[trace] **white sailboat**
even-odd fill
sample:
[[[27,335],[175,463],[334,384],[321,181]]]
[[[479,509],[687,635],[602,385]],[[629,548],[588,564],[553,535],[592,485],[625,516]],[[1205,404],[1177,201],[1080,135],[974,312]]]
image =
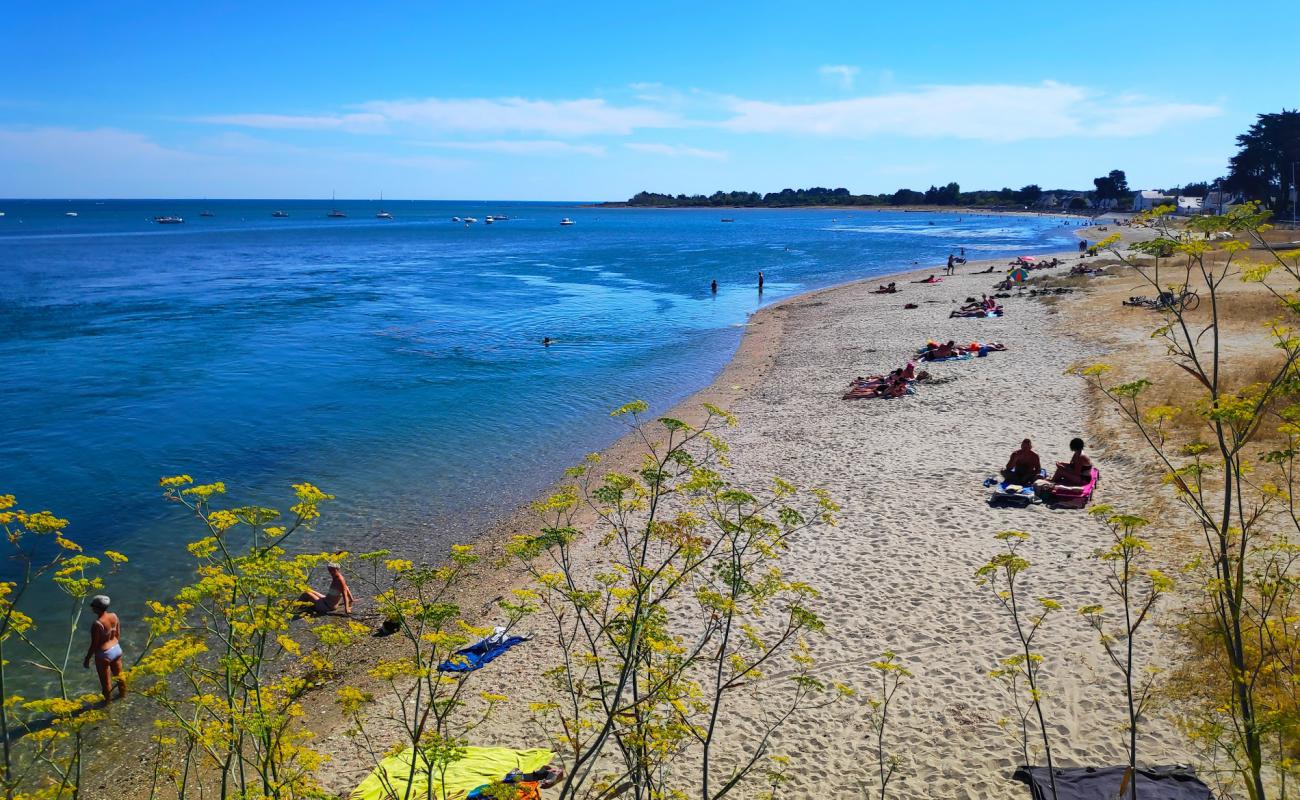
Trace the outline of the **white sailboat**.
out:
[[[380,199],[381,209],[375,216],[379,219],[392,220],[393,218],[392,214],[382,209],[383,198],[382,191],[380,193]]]

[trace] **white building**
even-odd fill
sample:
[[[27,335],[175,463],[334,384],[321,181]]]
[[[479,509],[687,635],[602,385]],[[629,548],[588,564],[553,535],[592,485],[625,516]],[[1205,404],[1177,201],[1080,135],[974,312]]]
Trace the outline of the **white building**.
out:
[[[1133,211],[1146,211],[1160,205],[1175,205],[1176,201],[1175,197],[1167,195],[1157,190],[1143,190],[1134,193],[1133,202]]]
[[[1199,197],[1181,196],[1176,197],[1176,208],[1178,214],[1193,215],[1198,214],[1202,212],[1204,198]]]

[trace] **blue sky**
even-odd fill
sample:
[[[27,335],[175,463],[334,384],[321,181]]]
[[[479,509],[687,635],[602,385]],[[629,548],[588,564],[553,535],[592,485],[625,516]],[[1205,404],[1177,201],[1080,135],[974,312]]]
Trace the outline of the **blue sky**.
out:
[[[7,6],[0,34],[6,77],[0,87],[0,196],[17,197],[357,197],[619,200],[641,189],[687,193],[822,185],[869,193],[957,181],[966,189],[1024,185],[1091,187],[1091,178],[1120,167],[1135,187],[1162,186],[1221,175],[1238,134],[1260,113],[1300,104],[1296,33],[1300,28],[1300,2],[1265,0],[1237,8],[1206,0],[1177,3],[764,2],[548,3],[228,3],[15,3]]]

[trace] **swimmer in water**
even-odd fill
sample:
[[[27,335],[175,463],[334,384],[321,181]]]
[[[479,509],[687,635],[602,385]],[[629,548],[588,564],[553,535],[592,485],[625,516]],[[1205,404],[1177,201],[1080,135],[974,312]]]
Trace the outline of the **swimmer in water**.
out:
[[[553,341],[548,335],[541,340],[541,344],[546,347],[549,347]]]
[[[718,291],[718,287],[716,279],[711,281],[711,292],[715,295]]]

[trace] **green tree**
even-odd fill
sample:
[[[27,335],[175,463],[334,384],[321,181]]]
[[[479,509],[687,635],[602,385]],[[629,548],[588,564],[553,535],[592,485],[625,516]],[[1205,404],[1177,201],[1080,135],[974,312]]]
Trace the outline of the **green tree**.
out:
[[[1037,184],[1030,184],[1023,187],[1016,192],[1015,198],[1017,202],[1027,205],[1031,205],[1037,202],[1043,196],[1043,190]]]
[[[1230,159],[1227,185],[1230,190],[1244,193],[1247,198],[1262,201],[1269,210],[1278,211],[1289,207],[1292,184],[1292,164],[1300,161],[1300,111],[1283,109],[1280,113],[1260,114],[1247,132],[1237,137],[1238,153]]]

